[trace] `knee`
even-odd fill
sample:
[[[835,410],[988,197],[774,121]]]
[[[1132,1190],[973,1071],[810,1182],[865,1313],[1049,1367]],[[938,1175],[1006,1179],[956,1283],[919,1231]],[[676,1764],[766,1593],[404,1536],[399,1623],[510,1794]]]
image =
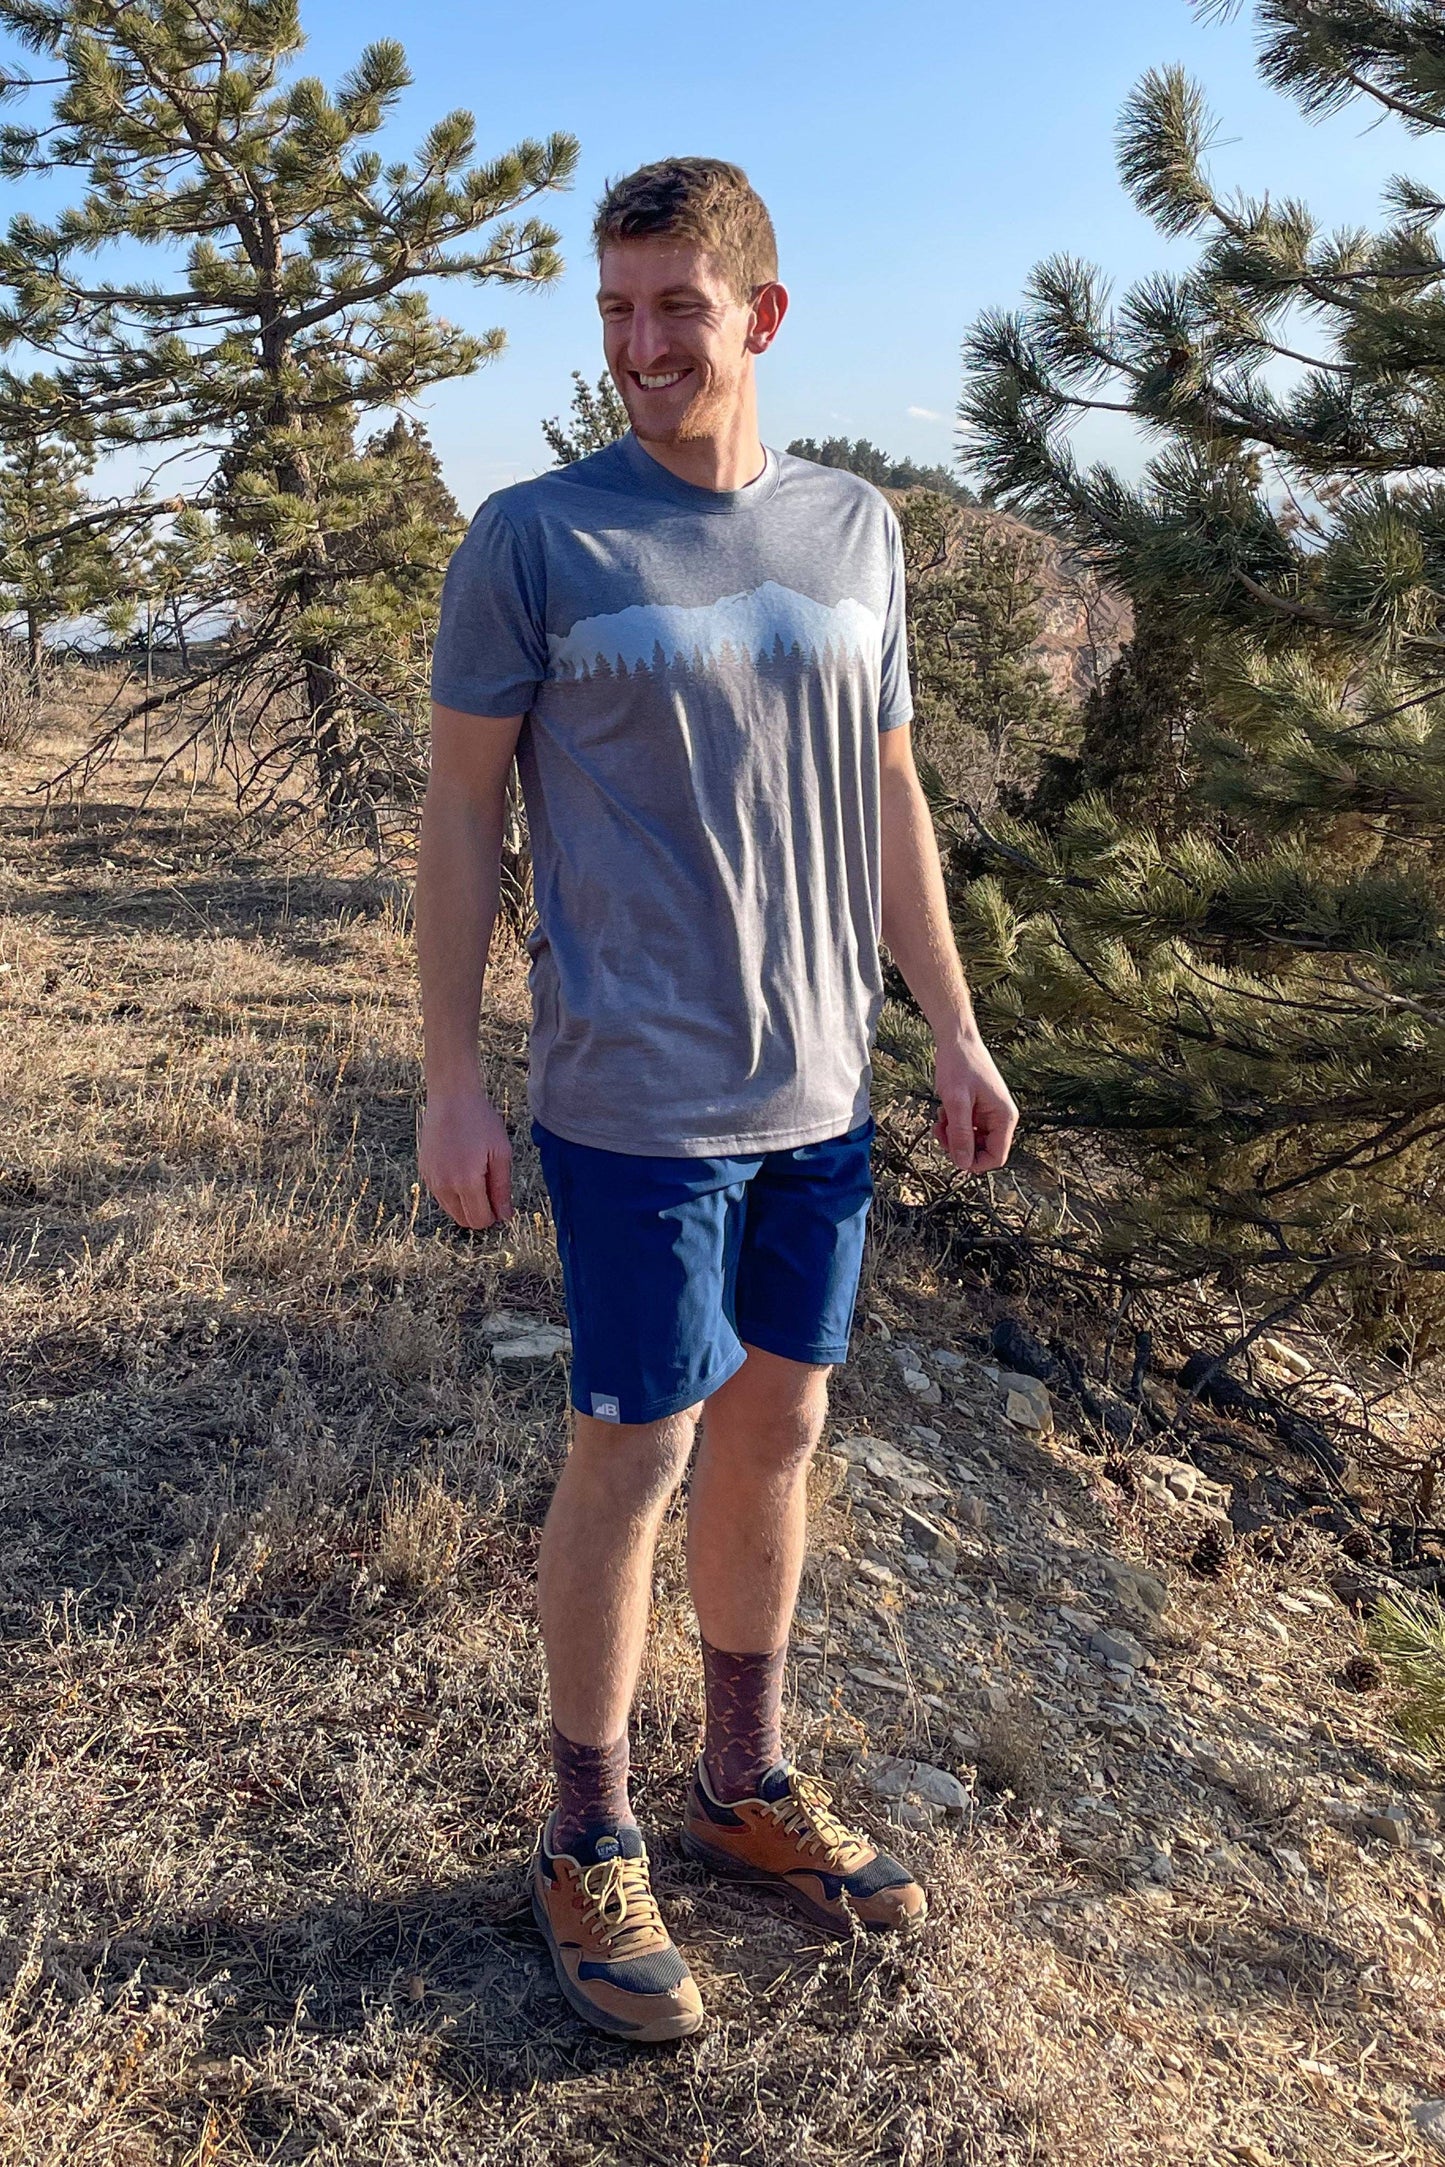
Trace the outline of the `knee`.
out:
[[[686,1468],[694,1440],[699,1409],[691,1408],[656,1423],[635,1425],[604,1423],[578,1413],[574,1429],[572,1457],[580,1472],[601,1497],[630,1516],[661,1510],[679,1486]]]
[[[822,1436],[827,1410],[826,1388],[821,1388],[800,1402],[779,1411],[771,1425],[763,1425],[758,1438],[759,1450],[779,1465],[801,1469],[810,1461]]]
[[[795,1373],[783,1380],[770,1377],[766,1382],[776,1387],[781,1381],[786,1388],[729,1394],[727,1388],[708,1404],[704,1414],[705,1433],[730,1464],[747,1463],[778,1471],[800,1471],[808,1464],[822,1436],[828,1406],[827,1371],[821,1368],[796,1374],[801,1365],[787,1365]]]

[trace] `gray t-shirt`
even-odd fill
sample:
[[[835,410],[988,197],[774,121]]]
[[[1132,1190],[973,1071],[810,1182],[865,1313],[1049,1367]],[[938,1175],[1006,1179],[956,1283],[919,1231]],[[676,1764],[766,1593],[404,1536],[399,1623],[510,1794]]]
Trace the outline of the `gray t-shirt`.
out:
[[[881,1004],[878,733],[910,720],[901,548],[896,520],[883,497],[853,474],[769,451],[763,475],[740,491],[715,492],[675,478],[630,435],[591,457],[496,493],[478,512],[448,569],[431,686],[438,703],[476,716],[526,715],[517,754],[531,837],[538,925],[531,936],[530,1106],[541,1124],[570,1141],[630,1154],[700,1156],[788,1149],[839,1135],[868,1116],[871,1040]]]

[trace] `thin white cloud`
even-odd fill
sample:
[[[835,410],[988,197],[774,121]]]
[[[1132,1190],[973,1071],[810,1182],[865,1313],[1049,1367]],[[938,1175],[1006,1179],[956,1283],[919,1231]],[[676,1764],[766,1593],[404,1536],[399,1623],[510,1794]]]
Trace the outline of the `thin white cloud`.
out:
[[[942,423],[946,417],[935,411],[919,405],[909,405],[906,410],[908,417],[915,419],[935,423]]]

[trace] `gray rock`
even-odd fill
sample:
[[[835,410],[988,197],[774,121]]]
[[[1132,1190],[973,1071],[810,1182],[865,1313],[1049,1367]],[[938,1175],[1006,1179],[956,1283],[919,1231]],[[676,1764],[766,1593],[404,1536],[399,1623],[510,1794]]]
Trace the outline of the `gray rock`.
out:
[[[1019,1372],[1001,1371],[998,1378],[999,1389],[1005,1394],[1005,1415],[1010,1422],[1041,1435],[1050,1435],[1054,1427],[1052,1402],[1047,1388],[1038,1380]]]
[[[936,1824],[943,1817],[938,1807],[906,1799],[892,1803],[887,1810],[885,1818],[895,1825],[914,1830],[926,1829]]]
[[[1409,1820],[1401,1807],[1392,1807],[1380,1812],[1368,1811],[1362,1814],[1360,1825],[1366,1834],[1394,1847],[1404,1848],[1409,1844],[1411,1832]]]
[[[910,1689],[903,1679],[880,1671],[870,1666],[849,1663],[848,1668],[850,1676],[860,1683],[878,1690],[907,1697]]]
[[[1121,1560],[1105,1558],[1100,1561],[1100,1572],[1108,1592],[1119,1608],[1146,1622],[1159,1618],[1167,1606],[1170,1595],[1166,1583],[1155,1574]]]
[[[545,1326],[529,1333],[494,1341],[492,1345],[492,1360],[501,1363],[547,1361],[562,1353],[571,1353],[571,1339],[568,1333],[556,1327]]]
[[[865,1789],[873,1796],[887,1800],[902,1798],[908,1794],[912,1773],[916,1764],[908,1760],[890,1756],[877,1756],[860,1764],[858,1774]]]
[[[909,1799],[949,1814],[962,1814],[969,1808],[969,1793],[960,1781],[948,1771],[930,1764],[892,1756],[878,1756],[862,1764],[859,1773],[864,1786],[872,1795],[891,1801]]]
[[[1101,1630],[1093,1634],[1089,1644],[1089,1652],[1097,1662],[1106,1667],[1118,1667],[1132,1671],[1141,1667],[1147,1659],[1146,1650],[1133,1636],[1125,1632],[1112,1630]]]
[[[942,1393],[940,1387],[921,1370],[907,1368],[902,1371],[902,1380],[906,1389],[923,1405],[936,1406],[942,1404]]]
[[[906,1454],[882,1440],[858,1440],[869,1444],[870,1449],[864,1456],[864,1465],[877,1477],[887,1475],[897,1478],[912,1480],[925,1480],[929,1478],[929,1471],[925,1463]]]
[[[1256,1352],[1295,1380],[1301,1380],[1314,1374],[1314,1362],[1300,1350],[1274,1336],[1264,1336],[1257,1343]]]
[[[1194,1500],[1201,1480],[1199,1471],[1192,1463],[1158,1454],[1144,1455],[1140,1463],[1145,1474],[1162,1484],[1181,1504]]]
[[[970,1799],[968,1791],[955,1775],[932,1764],[917,1763],[910,1789],[911,1796],[925,1803],[940,1807],[947,1814],[962,1814],[968,1810]]]
[[[932,1555],[943,1549],[953,1550],[953,1543],[948,1532],[915,1510],[905,1506],[901,1514],[901,1531],[905,1543],[910,1543],[914,1549],[927,1555]]]
[[[982,1499],[966,1495],[956,1502],[956,1516],[961,1527],[977,1535],[986,1535],[990,1528],[989,1512]]]
[[[1411,2109],[1411,2117],[1418,2133],[1424,2141],[1440,2152],[1445,2152],[1445,2099],[1425,2099],[1414,2104]]]

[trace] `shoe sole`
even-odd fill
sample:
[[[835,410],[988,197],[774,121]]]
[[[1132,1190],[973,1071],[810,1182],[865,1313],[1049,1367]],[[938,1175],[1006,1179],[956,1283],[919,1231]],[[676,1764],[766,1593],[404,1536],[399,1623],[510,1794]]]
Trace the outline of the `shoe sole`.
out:
[[[726,1853],[718,1851],[685,1829],[681,1833],[681,1847],[687,1855],[724,1878],[781,1895],[834,1938],[845,1940],[852,1938],[854,1920],[866,1932],[878,1934],[905,1931],[922,1922],[923,1914],[912,1920],[893,1922],[867,1920],[852,1911],[845,1922],[833,1912],[818,1904],[786,1877],[745,1866]]]
[[[704,2020],[704,2013],[692,2014],[684,2012],[669,2018],[635,2024],[602,2009],[588,2000],[566,1971],[550,1921],[534,1880],[531,1889],[532,1913],[550,1951],[558,1984],[569,2005],[592,2028],[635,2044],[667,2043],[690,2035],[699,2029]]]

